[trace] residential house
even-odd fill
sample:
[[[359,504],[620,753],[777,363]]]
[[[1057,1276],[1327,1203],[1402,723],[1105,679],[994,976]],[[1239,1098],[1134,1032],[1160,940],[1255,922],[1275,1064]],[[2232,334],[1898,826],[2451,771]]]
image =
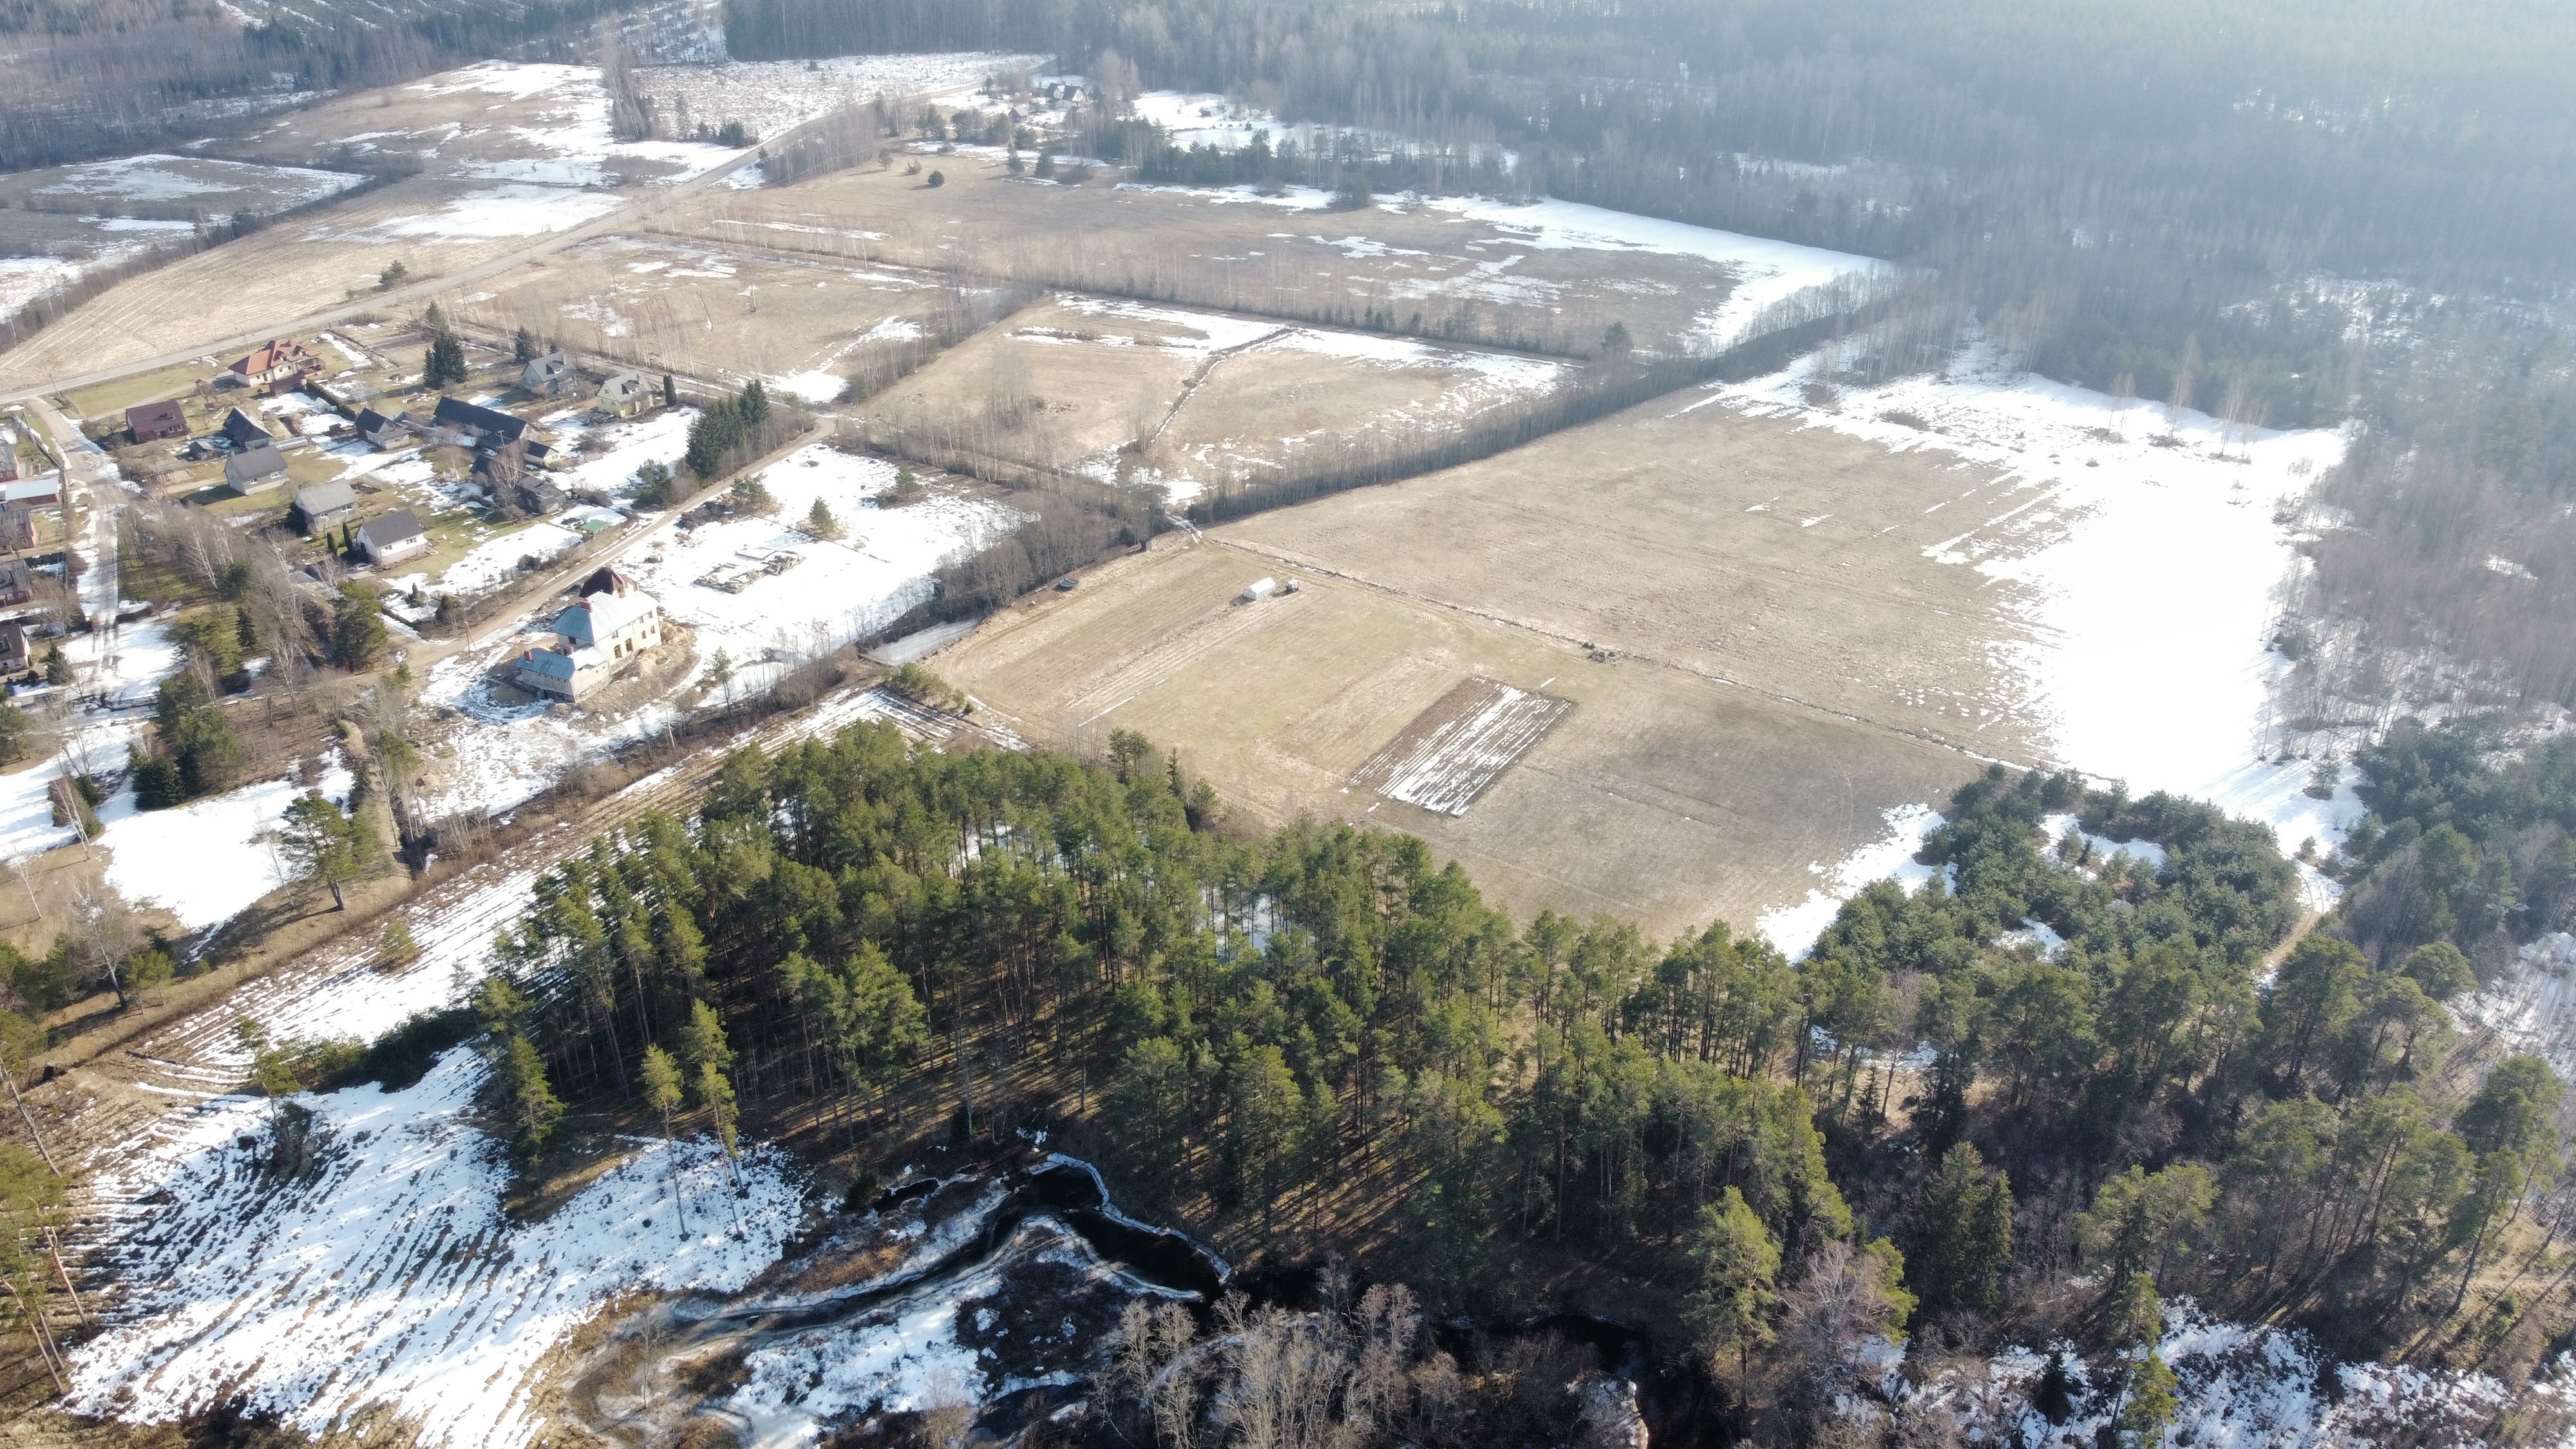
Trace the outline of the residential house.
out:
[[[364,439],[377,448],[390,450],[406,445],[411,440],[411,429],[403,418],[386,416],[371,408],[361,410],[356,419],[357,430]]]
[[[230,366],[227,372],[244,383],[265,385],[272,391],[293,391],[309,375],[320,371],[323,363],[315,353],[294,339],[273,339],[262,344]]]
[[[517,681],[530,692],[575,703],[615,676],[632,658],[663,641],[664,625],[657,601],[639,592],[618,593],[612,589],[587,595],[557,615],[553,625],[555,644],[524,651],[518,663]]]
[[[0,623],[0,676],[13,677],[28,672],[32,663],[30,645],[23,625],[14,621]]]
[[[226,483],[239,493],[245,495],[262,492],[287,482],[287,463],[283,454],[273,445],[264,445],[227,457],[225,464]]]
[[[440,429],[454,435],[457,441],[471,444],[479,450],[489,451],[523,439],[533,426],[528,420],[503,412],[442,395],[433,414],[433,420]]]
[[[415,514],[410,509],[400,509],[359,524],[354,531],[353,545],[369,562],[380,566],[427,551],[430,541]]]
[[[164,400],[136,405],[125,410],[127,429],[136,443],[185,439],[189,430],[183,407],[178,400]]]
[[[262,422],[237,407],[228,410],[220,428],[221,435],[240,449],[256,448],[275,442],[275,436]]]
[[[568,391],[579,380],[576,368],[560,348],[531,360],[522,369],[521,388],[533,396],[556,397]]]
[[[309,537],[318,537],[357,518],[358,506],[354,490],[348,482],[336,480],[298,490],[290,507],[299,529]]]
[[[12,559],[0,560],[0,607],[13,607],[32,601],[34,576],[30,567],[24,559]]]
[[[593,411],[601,417],[629,418],[648,410],[653,404],[653,389],[640,373],[628,372],[613,376],[601,385]]]
[[[515,482],[496,489],[496,497],[526,517],[544,517],[560,512],[571,500],[564,490],[540,473],[523,473]]]

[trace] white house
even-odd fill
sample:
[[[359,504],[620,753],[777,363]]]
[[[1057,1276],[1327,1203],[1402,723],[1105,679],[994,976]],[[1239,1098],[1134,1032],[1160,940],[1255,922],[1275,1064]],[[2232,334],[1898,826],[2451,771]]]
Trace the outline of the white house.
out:
[[[517,666],[518,683],[531,692],[575,703],[621,671],[632,658],[663,641],[665,630],[658,603],[644,593],[612,588],[586,596],[557,615],[552,627],[557,639],[552,645],[524,651]]]

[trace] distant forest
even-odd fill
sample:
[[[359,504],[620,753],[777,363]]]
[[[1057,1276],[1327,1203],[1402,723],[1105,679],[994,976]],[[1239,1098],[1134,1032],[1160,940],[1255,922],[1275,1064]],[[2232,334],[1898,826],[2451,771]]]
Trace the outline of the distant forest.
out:
[[[740,59],[979,46],[1053,52],[1111,87],[1216,89],[1297,119],[1389,130],[1422,144],[1341,159],[1375,190],[1490,187],[1475,148],[1512,148],[1517,189],[1923,264],[1925,275],[1872,319],[1847,380],[1868,383],[1941,363],[1971,334],[2046,376],[2280,427],[2368,424],[2348,466],[2319,491],[2330,510],[2303,605],[2344,647],[2300,650],[2325,725],[2341,700],[2383,698],[2426,644],[2480,667],[2481,703],[2570,700],[2576,680],[2576,391],[2549,307],[2576,272],[2576,13],[2524,0],[2127,4],[1990,0],[1648,3],[1542,0],[1420,7],[1167,0],[729,0],[728,43]]]
[[[521,50],[531,44],[573,60],[572,39],[587,22],[631,7],[610,0],[370,0],[377,22],[334,24],[281,11],[281,20],[245,26],[215,0],[0,0],[0,44],[13,52],[0,70],[0,171],[55,165],[219,134],[268,109],[260,100],[394,83],[462,62]]]

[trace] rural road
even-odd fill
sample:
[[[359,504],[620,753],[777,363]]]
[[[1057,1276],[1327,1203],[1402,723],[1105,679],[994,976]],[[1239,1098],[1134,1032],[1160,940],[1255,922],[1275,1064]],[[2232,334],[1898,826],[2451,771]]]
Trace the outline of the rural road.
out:
[[[343,323],[361,314],[428,300],[445,292],[493,277],[591,238],[630,228],[644,215],[759,162],[759,151],[752,151],[677,183],[645,188],[645,194],[592,221],[538,238],[532,244],[460,271],[431,277],[293,318],[282,319],[251,332],[212,339],[146,359],[0,393],[0,405],[28,401],[182,363],[207,354],[245,349],[271,337],[316,331]],[[805,127],[796,127],[765,144],[780,146],[793,138]]]

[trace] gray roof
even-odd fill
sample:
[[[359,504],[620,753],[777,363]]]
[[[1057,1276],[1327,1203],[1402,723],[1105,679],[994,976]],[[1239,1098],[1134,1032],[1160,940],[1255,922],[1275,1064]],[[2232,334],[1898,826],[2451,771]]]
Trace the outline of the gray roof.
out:
[[[598,395],[602,401],[616,403],[648,395],[648,385],[640,374],[635,372],[626,372],[610,378],[601,385]]]
[[[332,481],[306,487],[297,492],[294,499],[294,508],[309,519],[321,516],[325,514],[355,507],[356,496],[351,485],[345,481]]]
[[[426,532],[411,509],[393,511],[359,525],[355,533],[372,547],[380,549]]]
[[[273,445],[262,445],[226,458],[225,466],[226,482],[237,488],[281,475],[286,471],[287,463],[282,453]]]

